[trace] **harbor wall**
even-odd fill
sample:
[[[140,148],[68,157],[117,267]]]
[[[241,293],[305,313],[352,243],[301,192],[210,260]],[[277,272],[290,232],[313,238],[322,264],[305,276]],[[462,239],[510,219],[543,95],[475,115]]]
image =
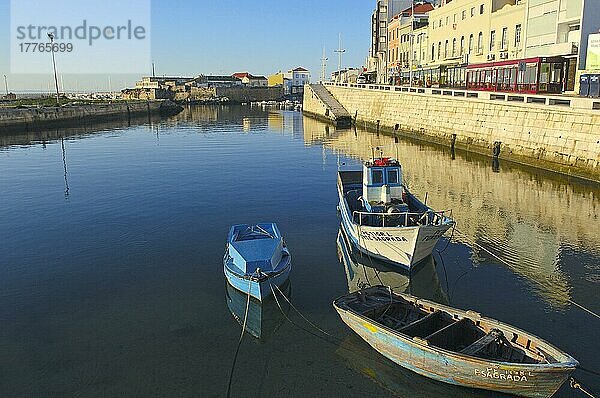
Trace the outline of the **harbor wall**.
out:
[[[88,124],[92,122],[100,122],[114,120],[126,120],[144,115],[153,116],[151,115],[168,116],[175,115],[182,111],[182,107],[168,100],[157,100],[155,101],[147,101],[129,102],[123,101],[105,104],[68,105],[60,107],[16,108],[10,108],[0,109],[0,133],[12,131],[32,131],[52,127],[70,126],[80,124]]]
[[[434,142],[491,156],[495,153],[502,159],[518,162],[600,182],[600,111],[530,103],[524,103],[421,93],[374,90],[358,87],[327,85],[328,90],[362,126]],[[318,112],[323,108],[318,104],[304,103],[304,109],[309,113]]]
[[[237,103],[250,102],[275,101],[280,99],[284,96],[283,87],[250,87],[245,86],[241,87],[220,87],[216,88],[216,95],[220,98],[227,98],[231,102]]]

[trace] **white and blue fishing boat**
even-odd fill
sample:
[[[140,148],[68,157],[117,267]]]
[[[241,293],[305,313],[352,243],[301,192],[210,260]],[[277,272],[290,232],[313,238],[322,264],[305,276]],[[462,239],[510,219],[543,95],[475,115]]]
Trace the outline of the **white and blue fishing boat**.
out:
[[[235,288],[259,300],[263,299],[272,294],[273,289],[280,286],[288,279],[291,268],[291,256],[285,245],[284,239],[275,223],[264,223],[253,225],[236,225],[231,227],[227,242],[227,248],[224,258],[224,271],[229,284]]]
[[[338,171],[339,208],[341,215],[342,225],[352,244],[364,253],[375,258],[409,269],[431,255],[436,244],[446,231],[454,225],[454,221],[443,212],[434,211],[410,192],[403,183],[403,175],[400,163],[395,159],[381,156],[365,163],[361,171]]]

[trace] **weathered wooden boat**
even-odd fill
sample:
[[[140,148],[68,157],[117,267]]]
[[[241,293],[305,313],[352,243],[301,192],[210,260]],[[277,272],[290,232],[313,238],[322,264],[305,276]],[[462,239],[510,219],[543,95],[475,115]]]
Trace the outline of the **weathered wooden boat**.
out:
[[[280,286],[288,279],[291,268],[291,256],[285,245],[283,237],[275,223],[265,223],[253,225],[236,225],[231,227],[228,237],[227,249],[224,258],[224,272],[228,282],[235,288],[259,300],[271,295],[274,288]]]
[[[362,251],[372,257],[410,268],[432,254],[434,247],[447,230],[454,225],[454,221],[443,212],[436,212],[423,203],[404,186],[401,166],[396,159],[380,157],[364,163],[362,171],[338,171],[339,210],[341,214],[342,224],[352,243]]]
[[[399,365],[429,378],[452,384],[536,398],[551,397],[569,377],[579,364],[575,359],[539,338],[519,329],[485,317],[472,311],[463,311],[405,294],[393,292],[390,288],[379,286],[346,295],[334,301],[334,306],[345,323],[376,350]]]

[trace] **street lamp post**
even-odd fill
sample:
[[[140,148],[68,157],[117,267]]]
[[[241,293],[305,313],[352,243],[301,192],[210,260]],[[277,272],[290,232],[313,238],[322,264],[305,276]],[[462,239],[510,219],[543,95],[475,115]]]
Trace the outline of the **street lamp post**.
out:
[[[2,76],[4,77],[5,87],[7,97],[8,99],[9,92],[7,80],[7,75],[5,74]]]
[[[53,64],[56,93],[56,97],[57,105],[60,105],[60,95],[58,82],[58,78],[56,66],[54,47],[54,36],[52,33],[48,33],[48,38],[50,39],[51,45],[52,60]]]
[[[321,79],[321,83],[324,83],[326,79],[326,74],[328,57],[327,59],[326,55],[326,51],[324,46],[323,51],[323,56],[321,60],[322,64]]]
[[[340,32],[339,37],[339,46],[338,50],[333,51],[337,53],[338,53],[338,81],[341,82],[341,77],[342,61],[342,57],[346,50],[342,48],[342,37]]]

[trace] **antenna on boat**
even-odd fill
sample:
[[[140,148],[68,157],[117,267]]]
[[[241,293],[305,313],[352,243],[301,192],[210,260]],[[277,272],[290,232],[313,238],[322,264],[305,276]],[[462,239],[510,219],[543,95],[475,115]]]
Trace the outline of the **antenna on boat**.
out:
[[[375,160],[375,148],[372,147],[371,150],[372,148],[372,159]]]

